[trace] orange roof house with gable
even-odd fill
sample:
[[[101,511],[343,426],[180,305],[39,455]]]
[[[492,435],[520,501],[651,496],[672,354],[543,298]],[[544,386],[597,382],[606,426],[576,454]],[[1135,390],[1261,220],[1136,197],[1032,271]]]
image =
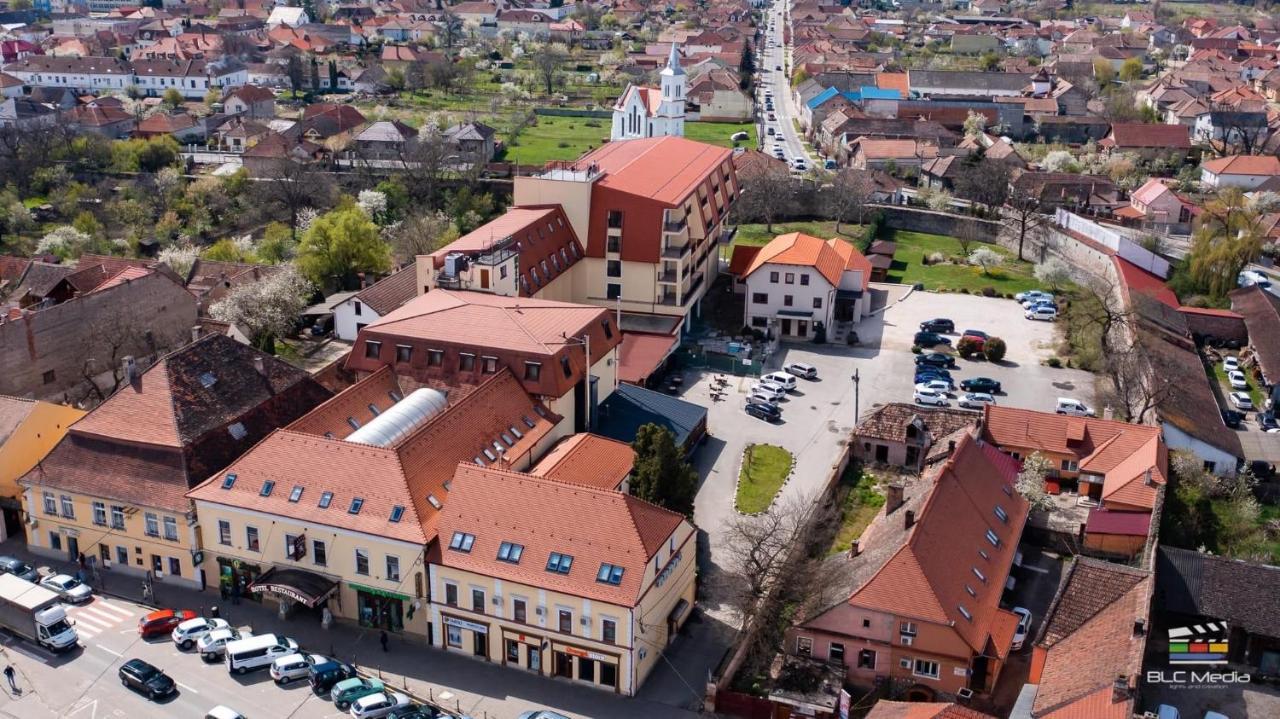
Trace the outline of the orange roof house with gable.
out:
[[[900,690],[915,685],[926,686],[939,701],[954,698],[962,688],[981,694],[991,691],[1009,655],[1017,618],[999,604],[1029,510],[1027,502],[1013,489],[1019,464],[992,446],[968,435],[961,435],[953,453],[912,486],[891,486],[885,507],[846,556],[830,560],[830,577],[823,592],[788,633],[786,651],[844,665],[849,683],[869,687],[887,680]]]
[[[857,322],[864,316],[869,306],[868,290],[871,272],[870,261],[849,242],[836,238],[824,240],[802,233],[795,232],[777,236],[754,255],[741,275],[745,288],[745,325],[789,337],[802,338],[816,337],[838,322]]]

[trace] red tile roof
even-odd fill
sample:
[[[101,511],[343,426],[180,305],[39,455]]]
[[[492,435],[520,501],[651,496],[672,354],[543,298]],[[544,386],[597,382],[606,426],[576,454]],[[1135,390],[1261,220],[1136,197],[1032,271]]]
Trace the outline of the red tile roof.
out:
[[[1215,174],[1276,176],[1280,174],[1280,158],[1272,155],[1259,156],[1249,155],[1234,155],[1202,162],[1201,168]]]
[[[1255,284],[1247,287],[1233,290],[1229,293],[1233,310],[1242,315],[1247,328],[1250,347],[1254,350],[1259,367],[1267,384],[1276,384],[1280,379],[1280,298]]]
[[[633,469],[635,453],[629,444],[591,433],[581,433],[565,438],[540,459],[538,463],[528,471],[532,475],[569,483],[609,490],[616,490]]]
[[[759,246],[747,245],[734,245],[728,269],[729,274],[735,277],[742,277],[748,270],[751,266],[756,256],[763,249]]]
[[[794,232],[777,236],[757,253],[743,276],[748,277],[766,264],[779,264],[811,267],[818,271],[833,287],[839,287],[844,270],[861,271],[862,290],[866,288],[871,270],[870,262],[848,242],[838,239],[825,241],[803,233]]]
[[[142,277],[150,274],[152,270],[134,267],[123,269],[92,290],[92,292],[100,292]]]
[[[414,263],[410,263],[387,277],[360,291],[355,297],[381,316],[387,315],[416,296],[416,272]]]
[[[1146,271],[1116,255],[1111,257],[1129,292],[1136,292],[1145,294],[1170,307],[1178,309],[1181,305],[1176,295],[1159,276]]]
[[[521,296],[528,297],[537,293],[548,283],[566,273],[585,254],[572,225],[560,205],[515,207],[446,246],[432,253],[431,257],[436,269],[443,268],[446,255],[452,252],[463,252],[473,257],[505,246],[518,253],[517,268]]]
[[[463,463],[456,467],[449,498],[439,518],[441,565],[626,607],[635,606],[647,584],[647,564],[686,520],[680,515],[621,492],[598,489]],[[552,551],[572,555],[572,567],[567,575],[545,570]],[[502,541],[524,545],[523,553],[518,565],[496,559]],[[625,569],[619,586],[596,581],[597,573],[605,562]],[[472,551],[462,552],[446,548],[455,531],[474,535]]]
[[[1157,123],[1118,123],[1113,125],[1111,133],[1099,144],[1105,147],[1153,149],[1189,149],[1191,145],[1188,126]]]
[[[608,143],[580,158],[574,164],[579,167],[586,167],[594,163],[606,176],[597,182],[601,186],[652,199],[671,207],[678,206],[721,165],[730,159],[732,153],[729,149],[677,137],[646,138]]]
[[[1109,534],[1135,536],[1148,536],[1152,515],[1147,512],[1136,512],[1112,511],[1101,507],[1092,509],[1089,513],[1086,525],[1086,533],[1091,534]]]
[[[880,700],[873,706],[865,719],[993,719],[989,715],[952,703],[930,702],[913,702]]]
[[[622,342],[619,349],[618,367],[617,371],[619,381],[635,384],[643,384],[671,353],[680,340],[677,335],[656,334],[633,332],[624,332]]]

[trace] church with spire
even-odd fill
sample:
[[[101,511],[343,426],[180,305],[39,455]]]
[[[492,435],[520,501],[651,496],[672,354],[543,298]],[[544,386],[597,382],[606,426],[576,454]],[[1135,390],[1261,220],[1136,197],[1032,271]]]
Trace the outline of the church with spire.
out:
[[[651,137],[674,136],[682,137],[684,133],[687,77],[680,66],[677,48],[673,42],[665,68],[660,73],[660,87],[628,86],[613,108],[611,139],[615,141]]]

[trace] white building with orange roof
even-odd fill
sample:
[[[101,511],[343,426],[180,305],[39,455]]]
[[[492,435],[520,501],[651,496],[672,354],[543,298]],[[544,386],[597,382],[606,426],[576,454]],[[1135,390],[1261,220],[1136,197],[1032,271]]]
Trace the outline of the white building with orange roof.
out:
[[[696,529],[685,517],[622,492],[466,463],[456,466],[449,500],[438,517],[439,551],[430,564],[430,615],[436,647],[543,676],[550,676],[625,695],[634,695],[690,614],[695,599]]]
[[[801,233],[788,233],[776,237],[758,252],[743,276],[746,287],[744,325],[770,332],[784,339],[808,339],[826,335],[836,323],[856,323],[862,319],[870,305],[868,290],[871,271],[870,261],[849,242],[839,239],[824,240]]]

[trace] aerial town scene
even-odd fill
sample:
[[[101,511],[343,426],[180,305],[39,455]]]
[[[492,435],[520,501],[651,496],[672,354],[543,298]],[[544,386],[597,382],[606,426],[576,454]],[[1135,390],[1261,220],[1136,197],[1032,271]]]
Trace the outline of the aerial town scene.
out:
[[[1274,719],[1280,715],[1280,7],[1266,0],[6,0],[0,11],[0,719],[792,719]]]

